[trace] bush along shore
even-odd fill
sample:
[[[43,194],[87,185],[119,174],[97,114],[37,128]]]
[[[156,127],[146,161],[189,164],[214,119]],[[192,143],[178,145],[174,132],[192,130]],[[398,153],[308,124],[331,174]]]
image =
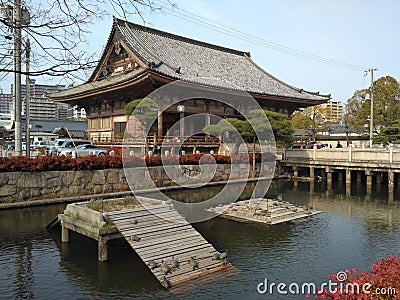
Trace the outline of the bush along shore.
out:
[[[91,156],[76,158],[72,158],[64,156],[45,156],[34,158],[30,158],[22,156],[16,157],[4,157],[0,158],[0,172],[32,172],[55,171],[67,171],[90,170],[112,169],[116,168],[129,167],[156,166],[178,164],[182,165],[217,164],[246,163],[251,163],[253,159],[252,155],[242,154],[231,156],[204,154],[190,154],[181,156],[168,156],[164,157],[158,156],[144,157],[126,155],[106,156]],[[255,154],[255,160],[257,163],[261,161],[275,161],[275,156],[271,153]]]
[[[200,174],[203,165],[216,163],[215,174],[210,181],[214,182],[230,180],[241,180],[251,178],[258,178],[261,169],[273,175],[275,158],[273,154],[266,156],[256,155],[255,161],[267,160],[267,164],[256,163],[254,171],[249,171],[249,166],[253,161],[252,156],[240,155],[231,157],[226,156],[203,154],[192,154],[194,155],[160,157],[154,156],[145,158],[136,156],[103,156],[99,157],[91,156],[80,158],[56,157],[44,157],[32,158],[22,157],[0,158],[0,204],[4,204],[28,202],[35,202],[35,200],[54,201],[49,199],[57,199],[61,200],[67,197],[76,197],[123,192],[131,190],[140,190],[153,189],[155,183],[156,187],[169,187],[177,185],[169,176],[172,171],[174,178],[180,178],[182,172],[189,176],[196,176]],[[150,185],[146,180],[135,180],[128,185],[125,172],[131,168],[135,168],[135,174],[141,178],[149,175],[154,183]],[[239,168],[235,168],[235,172],[231,172],[232,164],[237,164]],[[179,165],[186,165],[179,169]],[[178,166],[178,168],[171,167],[173,165]]]

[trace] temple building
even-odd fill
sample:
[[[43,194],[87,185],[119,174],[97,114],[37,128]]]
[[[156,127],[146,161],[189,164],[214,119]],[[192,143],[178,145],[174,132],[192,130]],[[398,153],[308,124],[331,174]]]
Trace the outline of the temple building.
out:
[[[89,137],[96,142],[113,141],[119,138],[126,129],[128,117],[125,113],[125,105],[133,100],[145,97],[158,88],[178,80],[194,88],[234,99],[236,95],[245,92],[255,99],[262,108],[291,115],[297,109],[324,103],[330,99],[330,95],[324,95],[291,86],[274,77],[256,64],[250,57],[250,53],[227,48],[176,35],[114,18],[112,30],[99,63],[86,83],[50,95],[52,100],[68,103],[73,106],[84,107],[87,113]],[[169,129],[180,119],[185,116],[203,113],[206,117],[192,120],[190,124],[185,124],[187,128],[185,135],[193,135],[206,125],[216,123],[216,118],[206,116],[211,115],[227,118],[240,116],[238,106],[247,104],[235,102],[230,106],[208,98],[195,97],[180,103],[174,103],[158,115],[155,135],[160,139],[165,136]],[[184,105],[184,111],[177,111],[179,104]]]

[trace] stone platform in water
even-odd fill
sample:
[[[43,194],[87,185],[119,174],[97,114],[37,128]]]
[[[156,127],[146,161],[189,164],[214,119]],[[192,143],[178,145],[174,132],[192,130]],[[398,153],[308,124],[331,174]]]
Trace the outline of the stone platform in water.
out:
[[[271,199],[259,198],[240,201],[228,205],[220,206],[208,209],[210,212],[218,213],[220,217],[246,223],[259,223],[269,225],[273,225],[285,222],[299,221],[308,219],[321,212],[322,211],[313,210],[307,207],[296,206],[288,202]]]

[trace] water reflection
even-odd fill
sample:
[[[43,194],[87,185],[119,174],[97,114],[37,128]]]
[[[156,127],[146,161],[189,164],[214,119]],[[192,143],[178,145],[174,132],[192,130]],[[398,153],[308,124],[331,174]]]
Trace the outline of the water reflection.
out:
[[[384,184],[369,191],[361,184],[348,186],[335,183],[328,189],[325,182],[297,182],[273,182],[267,196],[314,208],[325,212],[309,222],[286,224],[268,227],[254,224],[243,224],[218,218],[193,225],[199,232],[219,250],[228,250],[231,262],[242,271],[233,276],[216,281],[197,288],[188,294],[178,295],[178,299],[202,299],[206,298],[257,299],[264,298],[256,293],[256,285],[266,277],[273,282],[312,282],[319,283],[325,280],[325,275],[350,268],[369,270],[370,263],[400,250],[400,212],[399,197],[395,189],[392,199]],[[65,299],[146,299],[152,297],[158,299],[175,298],[162,288],[131,248],[123,241],[112,241],[109,246],[109,261],[104,263],[97,262],[97,242],[76,234],[71,234],[71,243],[60,243],[60,230],[46,232],[45,225],[63,209],[63,205],[24,209],[0,211],[0,296],[9,299],[33,298],[38,299],[52,298]],[[183,201],[200,201],[218,192],[220,187],[206,188],[195,192],[169,191],[168,196]],[[239,198],[245,199],[252,193],[250,184]],[[284,296],[273,295],[272,299],[290,299]]]

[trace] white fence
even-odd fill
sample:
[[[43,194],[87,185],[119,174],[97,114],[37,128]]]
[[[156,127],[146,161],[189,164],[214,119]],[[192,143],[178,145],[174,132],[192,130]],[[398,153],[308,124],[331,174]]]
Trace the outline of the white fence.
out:
[[[400,150],[391,148],[368,148],[370,149],[352,148],[350,147],[346,149],[332,149],[328,148],[318,149],[286,149],[284,153],[284,160],[314,160],[331,161],[354,162],[360,162],[367,163],[365,162],[382,163],[400,163]]]

